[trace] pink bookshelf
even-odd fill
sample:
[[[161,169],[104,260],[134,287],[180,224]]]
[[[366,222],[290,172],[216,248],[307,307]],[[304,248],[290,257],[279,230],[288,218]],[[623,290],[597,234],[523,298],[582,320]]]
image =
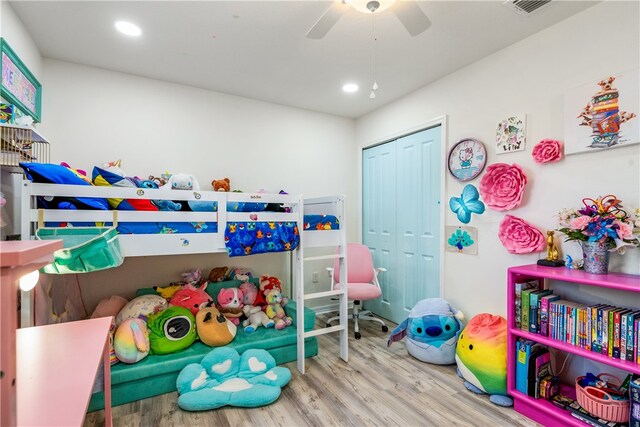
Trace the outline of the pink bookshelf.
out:
[[[507,370],[508,392],[514,399],[514,409],[528,417],[546,426],[585,426],[585,423],[573,417],[569,411],[557,407],[543,399],[536,399],[520,392],[515,387],[515,374],[516,354],[515,343],[518,338],[526,338],[556,349],[564,351],[621,369],[628,372],[640,374],[640,363],[625,361],[583,349],[561,341],[515,328],[515,282],[533,279],[551,280],[612,289],[629,292],[634,295],[640,294],[640,276],[617,273],[612,273],[605,275],[588,274],[580,270],[573,270],[562,267],[549,267],[534,265],[526,265],[508,268],[507,305],[508,326],[507,341]],[[571,387],[565,387],[565,390],[571,391]],[[636,304],[640,299],[635,297]]]

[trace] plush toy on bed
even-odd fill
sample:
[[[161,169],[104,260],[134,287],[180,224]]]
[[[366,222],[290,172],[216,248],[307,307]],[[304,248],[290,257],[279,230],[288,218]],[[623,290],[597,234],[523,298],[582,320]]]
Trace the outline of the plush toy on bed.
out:
[[[275,326],[275,322],[267,317],[266,313],[262,311],[261,307],[254,306],[255,301],[259,293],[256,285],[250,282],[244,282],[239,287],[242,291],[244,296],[243,301],[244,306],[243,311],[247,318],[243,323],[244,330],[247,332],[253,332],[261,325],[267,328]]]
[[[150,315],[147,322],[149,333],[150,346],[152,354],[168,354],[180,351],[191,345],[197,338],[195,318],[189,310],[183,307],[178,307],[174,306],[156,314]]]
[[[196,327],[198,336],[203,343],[209,346],[216,347],[225,345],[231,342],[236,335],[237,329],[235,324],[231,322],[219,312],[211,301],[205,307],[200,310],[196,316]]]
[[[217,282],[221,282],[226,279],[225,278],[227,273],[227,268],[228,267],[225,266],[221,267],[216,267],[210,270],[208,277],[208,281],[213,283]]]
[[[231,287],[233,288],[221,288],[217,297],[218,302],[215,307],[232,323],[237,326],[240,322],[240,318],[243,314],[243,304],[244,295],[241,289]]]
[[[150,350],[150,346],[149,335],[146,322],[144,320],[136,318],[131,318],[124,321],[116,330],[114,338],[114,348],[116,357],[121,361],[128,364],[135,363],[145,358],[148,354]]]
[[[282,294],[282,283],[277,277],[273,276],[265,275],[261,275],[259,281],[259,291],[255,301],[253,304],[262,308],[266,307],[267,303],[265,297],[266,292],[272,289],[277,288]]]
[[[506,353],[507,341],[507,321],[500,316],[484,313],[472,318],[459,336],[456,353],[456,361],[458,368],[458,373],[465,381],[464,385],[469,390],[478,394],[489,393],[491,402],[500,406],[513,406],[513,399],[507,395],[507,357]]]
[[[128,303],[128,300],[118,295],[114,295],[104,299],[100,300],[90,317],[91,318],[107,317],[111,316],[115,317]]]
[[[116,325],[119,325],[126,320],[130,318],[144,318],[151,314],[165,310],[168,306],[167,300],[158,295],[142,295],[135,298],[126,304],[120,311],[116,317]]]
[[[292,318],[286,315],[284,307],[287,303],[287,299],[282,296],[280,290],[277,288],[272,288],[266,292],[265,297],[267,305],[265,311],[267,317],[275,322],[275,328],[279,330],[283,329],[292,324]]]
[[[408,317],[391,332],[387,346],[407,336],[406,347],[409,354],[421,361],[430,363],[443,365],[455,363],[456,346],[462,326],[463,313],[454,308],[445,300],[441,298],[433,298],[419,301],[412,309]]]
[[[229,192],[230,190],[230,182],[229,178],[222,178],[224,179],[217,180],[213,180],[211,184],[215,192],[216,191],[225,192]]]
[[[197,314],[201,307],[202,307],[212,300],[211,296],[206,291],[207,284],[206,282],[200,287],[196,287],[190,284],[185,285],[172,296],[170,303],[173,306],[185,307],[190,310],[193,315]]]
[[[239,280],[243,282],[248,282],[253,276],[251,269],[244,267],[236,267],[228,270],[226,276],[226,280]]]
[[[194,175],[181,173],[177,173],[179,174],[174,174],[169,178],[167,182],[161,189],[186,190],[192,190],[199,191],[200,187],[198,182]]]

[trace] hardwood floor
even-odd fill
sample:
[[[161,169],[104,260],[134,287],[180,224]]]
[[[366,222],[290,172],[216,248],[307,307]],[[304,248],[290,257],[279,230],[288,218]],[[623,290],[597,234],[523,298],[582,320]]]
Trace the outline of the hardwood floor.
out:
[[[284,365],[291,369],[292,377],[278,401],[268,406],[252,409],[226,407],[206,412],[185,412],[177,407],[177,392],[171,393],[112,408],[114,426],[390,426],[394,425],[411,426],[536,426],[537,424],[515,412],[512,408],[501,408],[490,403],[487,396],[478,396],[466,390],[455,372],[455,366],[440,366],[423,363],[408,355],[404,343],[396,343],[390,348],[385,347],[388,334],[371,322],[361,322],[362,339],[356,341],[351,332],[348,364],[338,358],[339,337],[337,333],[319,336],[320,355],[307,360],[305,376],[300,374],[293,363]],[[104,426],[104,412],[100,411],[86,415],[85,426]],[[327,316],[318,315],[318,327],[323,326]],[[395,325],[388,323],[390,331]]]

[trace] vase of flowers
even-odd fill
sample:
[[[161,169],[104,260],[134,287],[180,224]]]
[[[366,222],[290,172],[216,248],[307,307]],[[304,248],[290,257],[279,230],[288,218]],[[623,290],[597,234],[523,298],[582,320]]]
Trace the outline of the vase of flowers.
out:
[[[560,231],[566,235],[565,241],[579,241],[582,245],[584,260],[584,270],[589,273],[598,274],[606,274],[608,270],[609,252],[614,251],[623,254],[628,247],[636,247],[640,245],[640,210],[636,209],[631,216],[623,209],[621,201],[611,194],[597,199],[586,198],[582,200],[583,207],[577,210],[573,209],[564,209],[559,213]]]

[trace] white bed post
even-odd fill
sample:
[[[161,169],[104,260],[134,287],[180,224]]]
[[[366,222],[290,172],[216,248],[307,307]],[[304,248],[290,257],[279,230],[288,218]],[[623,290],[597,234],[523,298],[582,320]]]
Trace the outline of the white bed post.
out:
[[[303,249],[304,243],[304,204],[302,195],[298,195],[298,203],[296,207],[298,216],[298,225],[300,241],[295,252],[295,272],[294,276],[295,286],[295,292],[297,316],[296,322],[297,334],[297,368],[303,375],[305,372],[305,347],[304,302],[304,253]]]

